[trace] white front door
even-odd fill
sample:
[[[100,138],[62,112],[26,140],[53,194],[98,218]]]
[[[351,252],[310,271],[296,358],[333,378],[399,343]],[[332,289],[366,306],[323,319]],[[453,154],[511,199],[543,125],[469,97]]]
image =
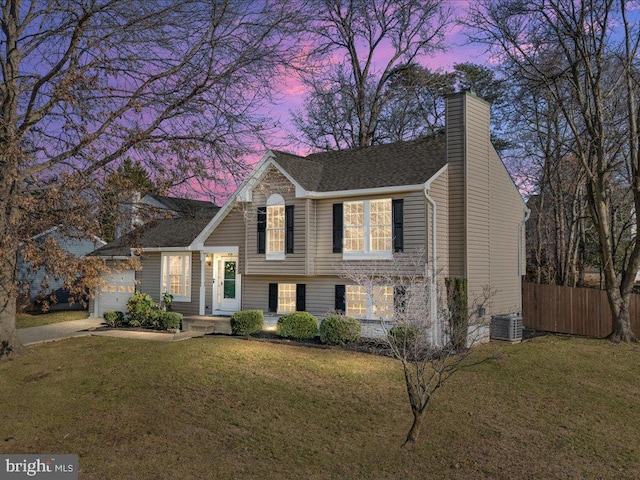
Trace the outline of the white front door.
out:
[[[217,311],[221,313],[232,313],[240,309],[240,277],[238,274],[238,260],[237,255],[214,254],[214,280],[213,297],[214,313]]]

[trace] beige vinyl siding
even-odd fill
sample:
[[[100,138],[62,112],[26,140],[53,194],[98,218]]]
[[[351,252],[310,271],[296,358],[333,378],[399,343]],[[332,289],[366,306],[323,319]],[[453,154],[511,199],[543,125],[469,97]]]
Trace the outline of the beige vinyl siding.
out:
[[[242,292],[243,290],[242,305],[242,309],[255,309],[268,312],[268,296],[270,283],[285,283],[306,284],[306,311],[321,318],[334,311],[335,305],[335,285],[340,284],[346,284],[345,280],[338,277],[310,277],[288,276],[245,276],[243,279]]]
[[[205,264],[205,276],[204,280],[205,288],[205,315],[209,315],[213,313],[212,305],[213,299],[213,264],[209,266]],[[240,259],[237,260],[240,261]]]
[[[161,252],[145,252],[141,258],[142,269],[137,274],[138,285],[137,290],[148,294],[157,302],[161,302],[161,287],[162,283],[161,260]],[[178,312],[188,315],[199,315],[200,272],[200,252],[191,252],[191,298],[191,302],[173,302],[173,309]],[[173,253],[184,253],[182,252],[170,252]]]
[[[342,253],[333,253],[333,204],[348,201],[353,201],[390,198],[395,199],[404,198],[403,210],[404,246],[404,253],[417,249],[423,251],[427,248],[426,244],[427,234],[425,221],[426,201],[422,191],[401,194],[369,196],[316,200],[316,228],[317,250],[315,262],[315,273],[319,275],[338,275],[346,262],[342,261]]]
[[[487,313],[491,315],[519,310],[520,282],[518,275],[518,224],[524,216],[522,199],[490,142],[490,109],[487,103],[471,94],[462,93],[447,98],[447,138],[449,205],[449,276],[465,276],[468,280],[469,303],[483,298],[483,287],[490,286],[495,292],[491,299],[491,307]]]
[[[449,211],[448,204],[448,172],[444,171],[431,185],[429,194],[436,204],[436,257],[438,273],[440,277],[444,277],[448,276],[448,252],[449,248],[448,235],[449,231],[448,220]],[[430,208],[427,204],[427,210],[426,214],[427,220],[428,258],[432,261],[431,242],[430,238],[431,232],[431,215]]]
[[[307,247],[306,250],[305,267],[307,275],[315,275],[315,268],[316,263],[315,259],[317,251],[317,238],[316,205],[316,201],[307,198],[305,212],[306,216],[305,235],[305,239]]]
[[[471,96],[466,96],[466,147],[467,155],[466,178],[466,230],[467,254],[466,265],[469,299],[471,303],[482,296],[484,287],[490,284],[490,257],[489,234],[490,223],[489,206],[489,152],[493,149],[490,142],[490,109],[487,103]]]
[[[450,276],[465,277],[466,273],[465,261],[466,253],[466,224],[465,211],[466,179],[465,166],[466,144],[465,121],[465,97],[461,94],[447,98],[446,107],[446,147],[448,167],[448,225],[449,255],[448,268]]]
[[[247,263],[246,274],[256,275],[265,274],[284,275],[282,274],[305,275],[306,253],[305,222],[306,218],[305,209],[305,199],[295,199],[295,187],[278,171],[273,169],[267,174],[267,183],[253,190],[253,211],[248,224],[246,237]],[[266,206],[266,202],[269,196],[274,193],[283,196],[286,205],[294,205],[294,253],[285,254],[285,260],[266,260],[266,254],[257,254],[257,217],[255,213],[258,207]],[[269,189],[269,183],[274,185],[273,191]]]
[[[161,253],[157,252],[144,252],[140,258],[141,268],[137,273],[137,277],[138,285],[137,290],[148,294],[158,303],[161,299]]]
[[[238,263],[238,272],[243,274],[245,266],[245,217],[243,208],[239,206],[233,209],[222,221],[205,241],[204,244],[205,247],[218,247],[237,246],[239,255]],[[212,278],[212,272],[211,276],[206,278]],[[201,283],[198,280],[198,285]]]
[[[524,205],[512,181],[497,154],[493,153],[490,158],[490,207],[491,211],[490,234],[490,272],[492,288],[496,289],[496,294],[492,301],[492,314],[516,312],[520,310],[520,277],[518,273],[518,227],[524,216]]]

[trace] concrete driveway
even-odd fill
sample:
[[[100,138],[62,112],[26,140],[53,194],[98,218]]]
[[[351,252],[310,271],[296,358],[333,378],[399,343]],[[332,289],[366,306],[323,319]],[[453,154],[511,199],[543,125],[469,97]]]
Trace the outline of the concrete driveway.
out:
[[[98,318],[86,318],[88,319],[77,320],[21,329],[18,329],[18,335],[21,342],[25,346],[68,338],[91,335],[93,330],[103,324],[103,320]]]
[[[91,335],[159,341],[168,342],[185,340],[191,338],[203,336],[204,332],[182,332],[174,334],[150,331],[135,331],[124,329],[113,329],[96,331],[96,328],[104,325],[102,319],[96,318],[89,318],[80,320],[70,321],[47,325],[27,328],[22,329],[18,329],[18,335],[20,340],[24,346],[34,345],[69,338],[87,336]]]

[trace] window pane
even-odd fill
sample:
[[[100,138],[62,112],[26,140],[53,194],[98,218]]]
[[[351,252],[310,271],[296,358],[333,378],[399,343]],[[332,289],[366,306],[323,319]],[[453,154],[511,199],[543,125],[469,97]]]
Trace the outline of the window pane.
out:
[[[170,275],[169,278],[170,285],[170,289],[169,293],[173,295],[182,295],[182,276],[180,275]]]
[[[373,292],[373,302],[372,312],[374,317],[378,318],[389,319],[393,317],[394,307],[394,291],[393,287],[387,286],[382,287],[374,287]]]
[[[346,313],[348,316],[359,317],[366,317],[366,293],[363,287],[359,286],[349,285],[346,288]]]
[[[391,251],[391,226],[371,226],[371,251]]]
[[[364,202],[360,201],[358,202],[345,202],[343,207],[344,211],[344,226],[364,226]]]
[[[386,224],[391,225],[392,222],[391,205],[392,204],[391,199],[384,199],[380,200],[372,200],[370,203],[370,223],[373,225],[381,225]]]
[[[223,291],[224,298],[232,299],[236,298],[236,261],[225,261],[224,264],[224,293]]]
[[[181,275],[183,268],[183,256],[169,256],[169,275]]]
[[[285,205],[267,206],[267,252],[284,253],[285,239]]]
[[[346,227],[344,231],[344,245],[345,251],[350,252],[364,252],[364,227]]]
[[[267,228],[271,229],[274,228],[284,228],[284,213],[285,209],[283,205],[279,205],[275,206],[267,206]]]
[[[296,284],[278,284],[278,307],[277,309],[279,313],[283,313],[294,312],[296,309]]]
[[[383,199],[381,200],[372,200],[370,203],[370,247],[371,251],[390,251],[392,248],[392,212],[391,214],[392,203],[391,199]]]
[[[344,249],[348,252],[364,252],[364,234],[365,230],[364,223],[364,202],[359,201],[357,202],[345,202],[343,207],[344,215]]]
[[[190,274],[190,255],[177,254],[179,255],[167,255],[164,257],[162,277],[162,293],[167,292],[172,295],[181,296],[189,296]]]

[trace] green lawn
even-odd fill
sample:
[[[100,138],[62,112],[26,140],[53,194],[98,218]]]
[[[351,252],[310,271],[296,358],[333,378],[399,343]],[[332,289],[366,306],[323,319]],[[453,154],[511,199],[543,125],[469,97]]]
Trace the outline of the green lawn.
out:
[[[19,329],[45,325],[50,324],[83,319],[88,317],[88,312],[85,310],[75,310],[71,311],[59,311],[40,314],[32,314],[24,313],[16,315],[16,327]]]
[[[493,345],[478,347],[476,355],[501,353],[501,357],[467,369],[436,395],[419,445],[409,451],[400,448],[411,420],[399,364],[390,359],[341,351],[289,346],[227,338],[203,338],[170,344],[98,337],[86,337],[29,348],[24,356],[0,363],[0,453],[79,453],[81,479],[324,478],[328,479],[431,478],[640,478],[640,347],[583,339],[555,337],[538,338],[519,345]]]

